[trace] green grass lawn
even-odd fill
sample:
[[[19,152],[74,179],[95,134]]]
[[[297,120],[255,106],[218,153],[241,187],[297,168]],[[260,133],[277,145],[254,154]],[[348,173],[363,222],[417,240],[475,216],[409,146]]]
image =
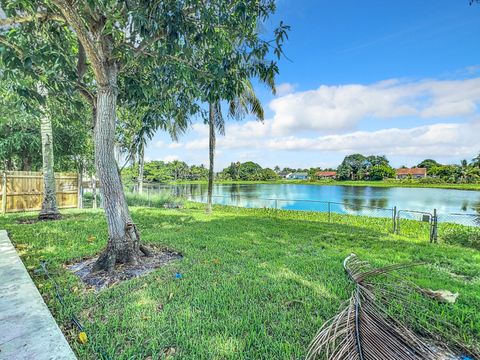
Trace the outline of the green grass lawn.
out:
[[[464,190],[480,190],[480,183],[461,184],[451,183],[422,183],[414,180],[402,181],[389,180],[383,181],[345,181],[323,180],[317,180],[313,181],[309,180],[283,180],[263,181],[239,181],[223,180],[215,181],[216,184],[300,184],[324,186],[328,185],[331,186],[335,185],[342,186],[360,186],[383,187],[394,187],[417,188],[438,188]],[[199,180],[201,181],[184,181],[170,182],[170,184],[207,184],[207,181]]]
[[[378,266],[398,262],[417,260],[428,261],[429,265],[407,269],[404,274],[423,287],[448,290],[461,293],[457,303],[452,305],[429,302],[430,311],[458,326],[461,331],[451,335],[470,343],[478,342],[480,337],[480,251],[452,245],[432,245],[423,239],[391,235],[382,220],[351,217],[356,220],[333,223],[324,222],[325,218],[313,213],[218,207],[212,215],[206,215],[202,205],[188,204],[184,209],[174,210],[143,208],[132,208],[132,215],[140,230],[143,241],[182,252],[184,258],[143,277],[122,283],[98,293],[86,290],[74,275],[65,270],[64,263],[97,254],[106,244],[106,226],[102,211],[84,210],[65,211],[65,218],[60,221],[22,225],[14,223],[16,219],[35,215],[16,214],[0,217],[0,228],[6,228],[39,289],[80,359],[96,359],[101,348],[113,359],[163,359],[165,348],[176,348],[174,359],[301,359],[305,354],[308,344],[324,321],[336,313],[342,302],[348,299],[353,288],[342,268],[342,260],[352,252]],[[50,271],[62,288],[68,308],[64,310],[55,298],[52,283],[34,272],[41,259],[47,260]],[[90,341],[84,345],[79,344],[69,322],[69,313],[75,313],[85,326]],[[183,279],[175,279],[176,272],[183,274]]]

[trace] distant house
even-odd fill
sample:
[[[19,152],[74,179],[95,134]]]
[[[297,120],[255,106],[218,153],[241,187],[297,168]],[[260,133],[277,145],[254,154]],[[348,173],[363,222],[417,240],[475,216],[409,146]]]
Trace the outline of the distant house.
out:
[[[292,173],[285,171],[280,171],[282,172],[278,172],[277,174],[279,177],[284,179],[287,178],[288,175]]]
[[[425,168],[402,168],[396,170],[396,175],[397,179],[413,178],[416,179],[425,178],[427,175],[427,169]]]
[[[335,179],[337,174],[337,172],[335,171],[319,171],[315,173],[315,176],[320,179]]]
[[[295,173],[291,173],[286,176],[286,179],[304,180],[308,179],[308,173],[304,172],[293,172]]]

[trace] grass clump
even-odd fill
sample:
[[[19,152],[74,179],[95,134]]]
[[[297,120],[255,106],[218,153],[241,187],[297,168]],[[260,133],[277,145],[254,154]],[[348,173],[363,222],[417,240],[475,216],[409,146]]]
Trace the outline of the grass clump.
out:
[[[156,208],[162,208],[166,205],[178,205],[182,203],[181,199],[174,197],[170,193],[166,192],[156,192],[153,194],[133,192],[128,192],[124,195],[126,195],[127,202],[129,206],[146,206]]]
[[[353,252],[376,267],[401,262],[424,261],[430,264],[405,270],[405,275],[421,286],[435,290],[442,289],[461,293],[456,304],[429,303],[429,311],[455,325],[450,329],[452,336],[474,344],[480,337],[480,252],[455,245],[433,245],[422,239],[392,235],[385,227],[384,219],[353,217],[338,218],[342,223],[328,223],[328,219],[318,213],[239,208],[215,206],[213,214],[206,215],[204,205],[188,203],[182,209],[131,208],[132,216],[140,231],[144,242],[180,252],[183,258],[145,276],[121,283],[97,293],[87,290],[78,278],[64,268],[65,263],[97,254],[106,244],[107,237],[106,224],[101,210],[65,210],[63,220],[25,225],[15,223],[17,219],[36,215],[14,214],[0,218],[0,228],[6,228],[36,284],[80,359],[97,359],[99,345],[111,359],[163,359],[172,348],[176,350],[171,359],[283,359],[303,359],[310,341],[323,323],[337,312],[342,302],[348,299],[354,287],[343,271],[342,260]],[[53,284],[35,271],[41,259],[45,259],[52,274],[64,292],[67,309],[63,308],[54,297]],[[85,326],[90,341],[84,345],[75,341],[76,335],[69,324],[71,313],[76,314]],[[408,311],[421,312],[426,311],[412,306]]]
[[[453,224],[449,224],[450,226],[446,227],[442,230],[442,234],[441,238],[445,243],[449,244],[460,245],[473,248],[474,249],[480,250],[480,228],[460,226],[457,226]]]
[[[168,192],[156,192],[151,194],[147,192],[142,193],[134,192],[126,192],[125,194],[127,202],[129,206],[143,206],[157,208],[161,208],[167,205],[179,205],[182,203],[182,199],[175,197]],[[92,193],[88,192],[83,195],[83,205],[85,209],[92,208],[93,204],[93,197]],[[97,207],[101,207],[101,198],[99,194],[97,194]]]

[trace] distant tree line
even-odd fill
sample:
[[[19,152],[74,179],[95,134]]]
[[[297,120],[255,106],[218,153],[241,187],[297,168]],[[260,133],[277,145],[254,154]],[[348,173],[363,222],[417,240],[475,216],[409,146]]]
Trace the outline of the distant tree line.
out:
[[[190,166],[186,163],[182,161],[176,160],[169,162],[155,160],[153,161],[145,162],[144,167],[144,178],[145,182],[166,182],[170,181],[207,180],[208,176],[208,169],[203,165],[192,165]],[[123,169],[122,173],[122,177],[126,183],[137,182],[138,170],[138,164]]]
[[[384,155],[380,156],[371,155],[369,156],[365,156],[361,154],[353,154],[345,157],[344,159],[337,169],[337,180],[382,180],[386,178],[394,178],[396,174],[394,169],[389,165],[389,161]]]
[[[258,164],[251,161],[242,163],[238,162],[231,163],[230,165],[217,175],[217,178],[221,180],[229,180],[252,181],[262,181],[275,180],[279,178],[279,175],[275,171],[270,168],[263,168]]]
[[[292,173],[307,173],[310,180],[317,179],[316,173],[320,171],[337,171],[336,180],[345,181],[345,180],[356,181],[394,179],[397,173],[384,155],[374,155],[366,156],[358,153],[346,156],[342,162],[336,169],[315,167],[309,168],[295,168],[285,167],[263,168],[257,163],[251,161],[243,162],[233,162],[214,177],[218,180],[243,181],[272,181],[280,179],[284,175]],[[480,154],[470,161],[463,160],[458,164],[443,165],[432,159],[425,159],[414,167],[427,169],[427,178],[418,180],[427,183],[443,182],[454,183],[474,183],[480,181]],[[203,165],[189,165],[182,161],[177,160],[169,162],[155,160],[146,162],[144,166],[144,181],[149,182],[156,182],[208,180],[208,168]],[[122,176],[126,182],[136,182],[138,174],[138,163],[122,170]]]
[[[345,157],[337,169],[337,180],[381,180],[396,177],[395,169],[390,166],[388,159],[384,156],[365,156],[361,154],[353,154]],[[470,161],[463,160],[458,164],[441,164],[432,159],[425,159],[413,168],[427,168],[427,178],[418,180],[427,183],[443,182],[454,183],[474,183],[480,181],[480,154]],[[401,167],[406,169],[406,166]]]
[[[437,181],[453,183],[475,183],[480,181],[480,154],[470,161],[470,162],[465,159],[460,162],[460,164],[453,164],[447,165],[441,164],[432,159],[427,159],[418,164],[417,167],[423,167],[427,169],[428,178],[432,181]]]

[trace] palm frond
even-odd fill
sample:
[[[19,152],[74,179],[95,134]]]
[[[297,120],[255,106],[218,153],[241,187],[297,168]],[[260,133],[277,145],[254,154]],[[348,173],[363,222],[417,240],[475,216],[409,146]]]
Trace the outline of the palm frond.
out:
[[[461,352],[479,359],[477,349],[468,348],[464,345],[450,337],[437,326],[434,333],[419,322],[413,321],[400,321],[401,316],[395,316],[391,310],[391,304],[401,306],[408,312],[409,306],[419,297],[426,301],[425,291],[413,283],[392,274],[393,271],[421,264],[417,263],[391,265],[375,269],[370,267],[368,263],[360,260],[354,253],[344,260],[344,268],[349,277],[355,283],[355,289],[350,299],[344,308],[334,317],[325,323],[311,342],[306,359],[339,360],[381,360],[385,359],[394,360],[425,360],[454,359],[453,354]],[[432,316],[427,320],[443,324],[446,328],[454,326]],[[376,283],[375,278],[382,278]],[[424,315],[428,313],[425,307]]]
[[[213,112],[214,118],[214,124],[216,129],[220,135],[225,135],[225,122],[222,113],[221,106],[220,102],[217,102],[213,105],[214,109],[214,114]]]
[[[264,121],[264,110],[261,102],[256,95],[252,84],[249,79],[245,79],[242,83],[242,90],[234,99],[229,102],[229,116],[236,120],[240,120],[244,118],[246,114],[250,113],[256,117],[260,121]]]

